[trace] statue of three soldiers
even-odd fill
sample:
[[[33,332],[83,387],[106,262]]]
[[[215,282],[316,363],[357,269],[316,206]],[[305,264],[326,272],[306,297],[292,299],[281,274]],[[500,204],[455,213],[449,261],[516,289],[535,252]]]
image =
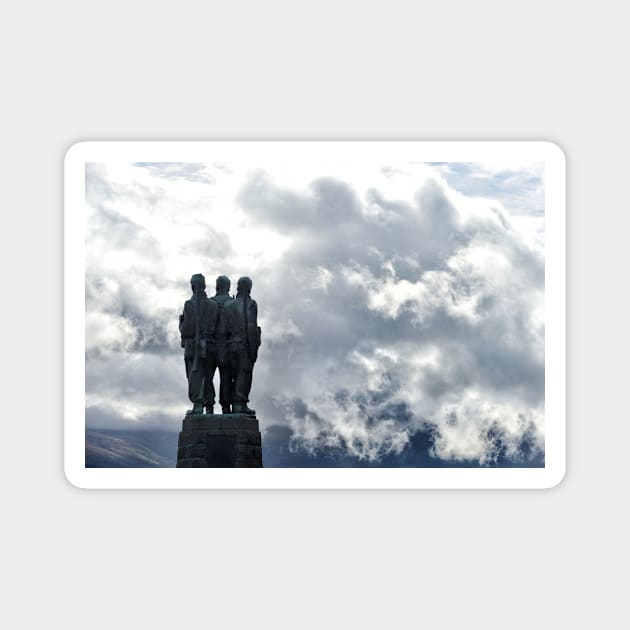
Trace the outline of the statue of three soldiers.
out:
[[[216,295],[211,298],[207,298],[205,280],[203,274],[196,274],[191,277],[192,298],[185,302],[183,312],[179,318],[179,327],[184,354],[189,397],[194,406],[186,414],[202,414],[205,408],[207,414],[212,414],[215,402],[214,374],[218,366],[220,377],[219,401],[224,414],[235,413],[255,415],[255,411],[247,406],[251,389],[253,368],[261,341],[261,330],[257,324],[257,302],[250,297],[252,282],[249,277],[241,277],[237,284],[237,293],[235,297],[229,296],[230,280],[225,276],[219,276],[216,281]]]

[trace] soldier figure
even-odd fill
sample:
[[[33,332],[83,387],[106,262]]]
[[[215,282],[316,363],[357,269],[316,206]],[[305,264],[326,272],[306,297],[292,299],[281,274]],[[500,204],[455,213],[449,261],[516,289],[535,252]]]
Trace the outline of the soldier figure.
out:
[[[193,297],[185,302],[183,312],[179,319],[179,328],[181,336],[181,344],[184,349],[185,366],[189,387],[189,397],[194,406],[187,414],[202,414],[205,406],[207,413],[212,414],[215,400],[215,392],[211,376],[209,372],[211,357],[216,351],[216,343],[215,338],[218,313],[218,305],[207,297],[205,290],[205,277],[201,274],[196,274],[191,277],[191,286],[193,293]]]
[[[222,329],[221,334],[225,336],[228,358],[232,374],[233,382],[232,396],[233,412],[255,415],[255,411],[247,407],[251,388],[253,368],[261,341],[261,331],[257,324],[257,303],[250,296],[252,285],[251,279],[247,277],[242,277],[238,280],[236,298],[231,301],[225,303],[222,314]]]
[[[214,376],[216,368],[219,368],[220,381],[219,400],[223,414],[229,414],[232,395],[233,380],[227,355],[226,340],[224,328],[221,323],[223,307],[234,299],[229,294],[231,283],[229,277],[221,275],[216,280],[216,295],[210,299],[218,305],[218,319],[216,339],[216,350],[213,354],[210,365],[210,379],[212,380]]]

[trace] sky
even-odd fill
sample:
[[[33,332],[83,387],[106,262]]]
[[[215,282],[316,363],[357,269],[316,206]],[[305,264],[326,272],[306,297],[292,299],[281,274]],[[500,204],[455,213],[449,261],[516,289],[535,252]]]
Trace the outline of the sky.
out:
[[[544,164],[403,163],[339,163],[329,167],[304,163],[254,164],[241,163],[89,163],[86,167],[86,427],[93,429],[179,429],[188,403],[183,353],[179,343],[178,316],[190,294],[190,275],[203,272],[211,296],[217,275],[229,275],[234,292],[239,276],[251,276],[263,339],[254,373],[250,406],[257,410],[268,466],[544,466]]]

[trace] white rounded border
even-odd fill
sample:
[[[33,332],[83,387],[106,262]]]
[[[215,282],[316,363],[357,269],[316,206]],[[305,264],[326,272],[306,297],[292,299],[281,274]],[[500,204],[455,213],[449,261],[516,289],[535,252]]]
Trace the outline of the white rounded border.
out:
[[[327,489],[550,488],[562,482],[566,469],[566,162],[564,152],[555,143],[540,141],[188,141],[93,141],[75,143],[65,154],[64,222],[64,470],[69,482],[80,488],[233,489]],[[545,467],[540,468],[333,468],[193,469],[85,468],[85,162],[128,161],[242,161],[245,154],[248,162],[258,161],[262,164],[300,159],[316,164],[343,161],[381,160],[427,162],[497,162],[504,161],[545,163]]]

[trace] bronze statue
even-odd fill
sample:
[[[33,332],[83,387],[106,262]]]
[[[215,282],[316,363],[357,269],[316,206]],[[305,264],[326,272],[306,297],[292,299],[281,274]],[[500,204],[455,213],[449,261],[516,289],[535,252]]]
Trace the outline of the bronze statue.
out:
[[[205,406],[206,413],[212,414],[215,400],[215,394],[210,367],[216,354],[216,329],[219,311],[217,303],[207,298],[205,280],[203,274],[196,274],[191,277],[192,298],[185,302],[183,312],[179,318],[179,327],[181,338],[181,345],[184,349],[184,355],[189,397],[194,406],[186,414],[202,414]]]
[[[225,302],[221,316],[221,337],[225,339],[227,358],[231,372],[232,384],[232,413],[241,413],[255,415],[255,411],[248,407],[249,395],[251,389],[253,368],[261,341],[261,331],[257,323],[257,302],[250,297],[252,285],[251,279],[247,277],[241,277],[237,284],[237,294],[234,300]]]
[[[219,400],[223,414],[229,414],[231,410],[232,391],[234,379],[231,372],[230,365],[227,354],[226,340],[226,336],[224,328],[221,323],[223,309],[225,305],[235,299],[229,295],[229,291],[231,284],[230,280],[227,276],[221,275],[216,280],[216,295],[210,299],[218,305],[218,319],[216,337],[216,350],[211,358],[209,370],[209,379],[213,379],[217,366],[220,374]]]
[[[250,295],[253,282],[247,277],[239,278],[236,298],[229,296],[230,280],[225,276],[218,276],[216,283],[216,296],[208,298],[203,274],[194,274],[191,279],[193,296],[185,302],[183,312],[179,317],[179,327],[184,355],[189,394],[193,408],[186,412],[178,441],[177,468],[222,467],[263,467],[261,436],[254,410],[248,407],[253,368],[260,344],[261,332],[257,322],[257,305]],[[215,395],[213,376],[218,366],[220,375],[220,403],[224,415],[214,415],[213,410]]]

